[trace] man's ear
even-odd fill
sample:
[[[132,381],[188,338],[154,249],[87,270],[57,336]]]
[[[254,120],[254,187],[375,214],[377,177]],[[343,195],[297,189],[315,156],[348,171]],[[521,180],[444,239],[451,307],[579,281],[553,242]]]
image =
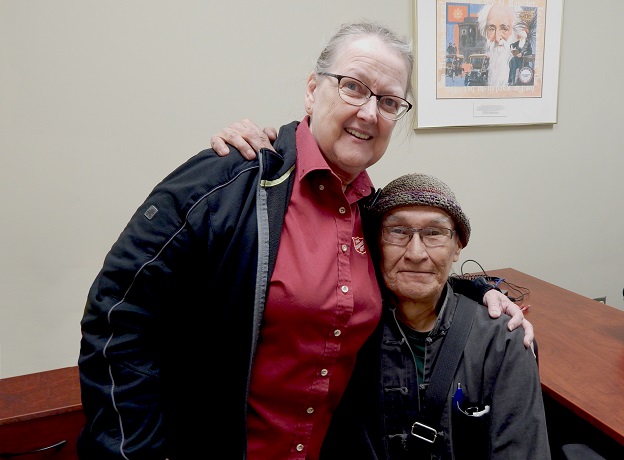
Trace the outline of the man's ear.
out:
[[[453,262],[457,262],[459,259],[460,254],[462,249],[463,249],[462,245],[458,240],[456,243],[456,247],[454,251],[453,258]]]
[[[305,110],[308,115],[312,115],[315,98],[314,93],[317,86],[317,80],[316,73],[312,72],[308,78],[306,86],[305,99]]]

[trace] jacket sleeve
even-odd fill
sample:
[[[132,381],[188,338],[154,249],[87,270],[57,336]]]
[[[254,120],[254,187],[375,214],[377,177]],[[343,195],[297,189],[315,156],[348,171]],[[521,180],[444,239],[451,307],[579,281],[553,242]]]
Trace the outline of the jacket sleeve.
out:
[[[164,454],[157,456],[157,452],[163,449],[162,410],[159,403],[160,355],[156,340],[157,333],[158,304],[157,300],[158,280],[164,280],[163,270],[150,267],[150,252],[158,245],[156,235],[149,235],[148,226],[135,216],[106,257],[104,265],[91,288],[81,323],[82,335],[79,362],[82,401],[87,421],[79,441],[80,459],[88,460],[133,458],[128,452],[153,451],[154,457],[142,454],[139,458],[164,458]]]
[[[449,410],[444,416],[450,416],[453,458],[459,459],[486,458],[493,460],[528,459],[547,460],[551,458],[544,405],[539,377],[537,362],[530,348],[524,348],[522,330],[509,331],[503,318],[491,319],[483,309],[478,309],[454,381],[448,396]],[[461,384],[463,395],[460,403],[455,404],[454,391]],[[469,415],[468,407],[478,408],[479,415]]]
[[[190,205],[185,192],[192,182],[182,173],[174,174],[157,186],[147,199],[137,210],[105,258],[103,266],[90,289],[81,324],[82,337],[78,364],[80,374],[82,403],[86,417],[86,424],[79,438],[78,449],[81,460],[146,459],[164,459],[166,455],[164,428],[165,412],[160,390],[162,383],[162,363],[167,350],[166,344],[171,334],[166,325],[167,305],[182,305],[188,271],[183,267],[190,264],[189,231],[185,218]]]
[[[483,305],[483,296],[489,291],[493,289],[498,290],[497,288],[487,282],[484,278],[480,277],[473,280],[464,279],[456,276],[450,276],[449,281],[454,292],[461,294]]]
[[[504,354],[498,372],[489,375],[496,375],[492,393],[492,412],[490,438],[490,458],[494,460],[499,459],[550,459],[550,449],[547,431],[545,412],[538,371],[537,362],[530,349],[524,347],[521,331],[513,331],[508,333],[511,339],[506,342],[506,350],[501,350]]]

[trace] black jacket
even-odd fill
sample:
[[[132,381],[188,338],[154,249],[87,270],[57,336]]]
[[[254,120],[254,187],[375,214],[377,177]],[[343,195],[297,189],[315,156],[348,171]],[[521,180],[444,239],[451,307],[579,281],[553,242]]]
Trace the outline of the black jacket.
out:
[[[410,433],[412,425],[419,417],[422,399],[447,331],[453,321],[460,296],[449,286],[436,323],[426,342],[424,368],[425,384],[417,385],[415,362],[407,340],[396,319],[394,309],[385,306],[380,325],[360,351],[352,378],[332,421],[321,455],[321,460],[340,460],[351,458],[359,460],[478,459],[522,460],[531,459],[548,460],[550,455],[544,409],[536,359],[531,350],[524,347],[522,327],[510,332],[507,328],[508,318],[491,319],[486,309],[478,306],[469,336],[449,390],[439,426],[435,427],[441,433],[434,446],[416,440]],[[490,407],[489,412],[481,417],[469,417],[456,410],[452,403],[458,384],[463,388],[464,409],[470,406]]]
[[[296,154],[295,132],[298,121],[282,127],[274,146],[278,153],[263,150],[256,161],[246,161],[238,153],[222,158],[206,149],[190,159],[159,183],[133,216],[106,257],[102,269],[91,287],[81,324],[82,336],[79,360],[82,400],[87,422],[79,440],[79,453],[82,460],[118,459],[145,460],[208,458],[218,446],[222,459],[243,459],[246,448],[246,404],[250,370],[282,226],[291,191]]]

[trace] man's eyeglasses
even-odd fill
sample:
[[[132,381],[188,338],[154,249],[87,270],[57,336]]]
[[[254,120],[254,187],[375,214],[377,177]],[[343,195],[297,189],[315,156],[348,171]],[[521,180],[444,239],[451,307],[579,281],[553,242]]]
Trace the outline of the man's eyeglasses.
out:
[[[436,247],[445,246],[454,235],[456,231],[445,228],[432,227],[418,228],[413,228],[401,226],[387,226],[382,228],[382,240],[388,244],[405,247],[409,244],[414,234],[418,234],[421,240],[426,247]]]
[[[338,92],[341,99],[350,105],[359,106],[364,105],[373,95],[377,100],[377,109],[379,114],[386,119],[394,121],[398,120],[402,117],[412,108],[412,104],[400,97],[391,95],[377,95],[365,84],[359,80],[347,76],[324,72],[320,72],[320,75],[336,78],[338,82]]]

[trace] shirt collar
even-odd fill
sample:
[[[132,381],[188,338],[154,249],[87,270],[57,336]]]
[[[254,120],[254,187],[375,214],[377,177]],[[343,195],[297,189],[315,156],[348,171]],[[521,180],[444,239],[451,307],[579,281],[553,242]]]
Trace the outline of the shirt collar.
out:
[[[312,134],[309,127],[309,116],[305,116],[297,128],[296,133],[296,145],[297,151],[296,168],[297,180],[301,181],[308,174],[313,171],[327,171],[333,174],[330,168],[320,150],[317,143]],[[354,193],[358,199],[368,196],[373,192],[373,184],[367,171],[363,171],[350,183],[344,194]]]

